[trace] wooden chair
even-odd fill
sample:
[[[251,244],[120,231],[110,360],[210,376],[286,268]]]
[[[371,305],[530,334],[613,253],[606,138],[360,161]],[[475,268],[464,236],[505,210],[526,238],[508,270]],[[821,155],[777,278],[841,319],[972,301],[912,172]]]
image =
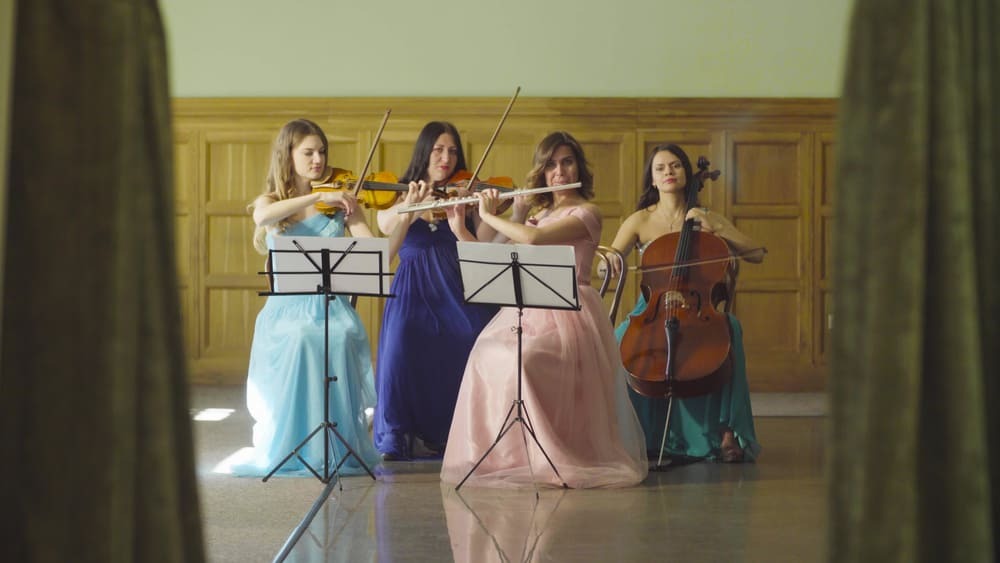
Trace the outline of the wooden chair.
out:
[[[617,266],[618,276],[615,284],[613,297],[609,312],[609,318],[613,327],[616,323],[617,311],[620,304],[622,293],[625,283],[625,260],[622,253],[613,248],[601,245],[597,247],[595,255],[597,275],[602,279],[598,290],[602,300],[611,286],[611,281],[615,278],[613,266]]]

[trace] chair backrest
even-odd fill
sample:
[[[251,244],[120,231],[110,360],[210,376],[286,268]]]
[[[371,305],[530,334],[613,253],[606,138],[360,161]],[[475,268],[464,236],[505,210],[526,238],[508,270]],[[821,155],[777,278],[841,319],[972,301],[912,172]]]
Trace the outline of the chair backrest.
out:
[[[729,267],[724,278],[724,287],[717,290],[712,296],[712,303],[714,307],[726,313],[731,313],[733,307],[736,291],[736,287],[740,266],[740,259],[734,257],[730,263]]]
[[[595,257],[598,266],[597,271],[602,280],[598,292],[603,299],[611,286],[612,279],[617,278],[614,288],[613,298],[609,311],[610,324],[615,325],[618,310],[625,281],[625,260],[622,253],[613,248],[601,245],[597,247]],[[617,270],[618,275],[614,276]]]

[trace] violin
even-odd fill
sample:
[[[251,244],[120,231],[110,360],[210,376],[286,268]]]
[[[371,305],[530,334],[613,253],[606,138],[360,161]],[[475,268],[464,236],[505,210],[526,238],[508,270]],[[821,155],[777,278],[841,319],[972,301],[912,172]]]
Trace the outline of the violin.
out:
[[[368,171],[377,146],[391,113],[391,109],[387,109],[372,144],[360,176],[366,178],[360,182],[357,175],[348,170],[329,167],[321,180],[311,183],[313,191],[342,191],[351,190],[358,202],[366,207],[382,210],[391,207],[402,192],[406,191],[409,187],[398,183],[398,178],[388,172],[380,172],[369,175]],[[315,204],[316,209],[327,215],[334,215],[338,209],[320,201]]]
[[[468,187],[473,174],[463,169],[457,171],[441,186],[434,188],[431,194],[436,200],[446,200],[454,198],[459,198],[460,190],[464,189],[474,192],[489,189],[495,189],[502,193],[513,192],[516,188],[511,177],[505,176],[491,177],[485,180],[476,180],[473,186]],[[446,212],[440,209],[435,209],[432,213],[433,218],[437,220],[446,219]],[[497,212],[502,213],[510,206],[512,200],[503,203]],[[476,202],[472,200],[467,200],[470,204]]]
[[[330,192],[349,191],[355,192],[359,203],[367,208],[379,210],[391,208],[402,193],[408,191],[408,186],[398,182],[398,178],[393,173],[384,171],[369,174],[359,188],[357,176],[351,171],[339,168],[329,167],[322,179],[312,182],[312,191],[326,191]],[[320,201],[315,204],[316,209],[327,215],[333,215],[338,208]]]
[[[713,234],[695,230],[695,219],[687,219],[679,233],[670,233],[652,241],[643,252],[640,269],[642,273],[640,288],[648,304],[644,312],[631,318],[620,345],[623,363],[628,373],[628,383],[640,395],[659,398],[696,396],[713,392],[726,382],[729,376],[731,335],[728,317],[716,308],[725,292],[725,281],[732,264],[730,248],[723,239]],[[717,179],[719,171],[707,172],[709,162],[702,156],[698,161],[698,170],[687,185],[687,210],[697,205],[697,194],[706,179]]]
[[[495,189],[501,192],[507,192],[512,191],[516,188],[511,177],[505,176],[501,176],[491,177],[485,180],[481,180],[477,179],[472,188],[469,188],[469,182],[472,178],[472,174],[466,170],[462,169],[457,171],[447,180],[443,186],[434,190],[449,193],[448,197],[453,197],[450,193],[455,191],[459,188],[466,188],[472,191],[481,191],[487,189]]]

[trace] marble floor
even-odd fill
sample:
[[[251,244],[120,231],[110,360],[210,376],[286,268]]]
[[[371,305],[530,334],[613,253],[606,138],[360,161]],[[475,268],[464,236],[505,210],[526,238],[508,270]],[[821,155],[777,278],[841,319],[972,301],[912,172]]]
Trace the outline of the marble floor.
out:
[[[313,478],[274,478],[265,483],[258,479],[237,478],[214,471],[222,460],[249,443],[251,421],[244,408],[242,387],[195,387],[192,396],[206,552],[212,562],[272,561],[280,552],[290,561],[399,562],[499,562],[514,561],[565,562],[724,561],[811,562],[824,560],[826,513],[824,470],[825,420],[821,396],[754,397],[756,429],[764,450],[756,464],[695,463],[652,473],[641,486],[616,490],[577,490],[501,491],[464,487],[458,492],[439,483],[440,461],[430,460],[384,464],[377,469],[378,481],[365,476],[341,478],[323,503],[324,484]],[[314,506],[314,519],[293,545],[288,539]]]

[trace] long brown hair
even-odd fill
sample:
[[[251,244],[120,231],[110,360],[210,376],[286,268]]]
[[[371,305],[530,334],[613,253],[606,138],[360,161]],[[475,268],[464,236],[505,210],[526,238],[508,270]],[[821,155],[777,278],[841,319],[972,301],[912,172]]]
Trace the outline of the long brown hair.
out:
[[[580,144],[570,133],[563,131],[556,131],[545,137],[536,148],[533,159],[533,167],[527,175],[526,188],[546,187],[545,168],[555,152],[560,146],[567,146],[572,152],[577,163],[578,177],[581,187],[577,189],[577,193],[588,201],[594,194],[594,177]],[[532,199],[532,205],[545,209],[552,206],[554,199],[553,193],[536,194]]]
[[[322,143],[324,153],[328,153],[328,139],[319,125],[309,119],[297,119],[284,124],[273,142],[269,168],[265,181],[264,195],[275,201],[280,201],[293,197],[295,188],[294,181],[295,176],[292,152],[305,138],[313,135],[318,136]],[[256,227],[253,240],[254,248],[261,254],[267,254],[266,237],[266,227]],[[283,232],[290,222],[286,219],[277,223],[275,227],[277,232]],[[252,215],[254,208],[254,202],[248,206],[248,210]]]
[[[451,135],[457,147],[457,157],[454,171],[466,170],[466,162],[461,138],[457,129],[451,122],[433,121],[426,124],[420,133],[414,147],[410,162],[405,172],[399,179],[400,183],[423,180],[427,174],[430,156],[437,140],[441,135],[446,133]]]

